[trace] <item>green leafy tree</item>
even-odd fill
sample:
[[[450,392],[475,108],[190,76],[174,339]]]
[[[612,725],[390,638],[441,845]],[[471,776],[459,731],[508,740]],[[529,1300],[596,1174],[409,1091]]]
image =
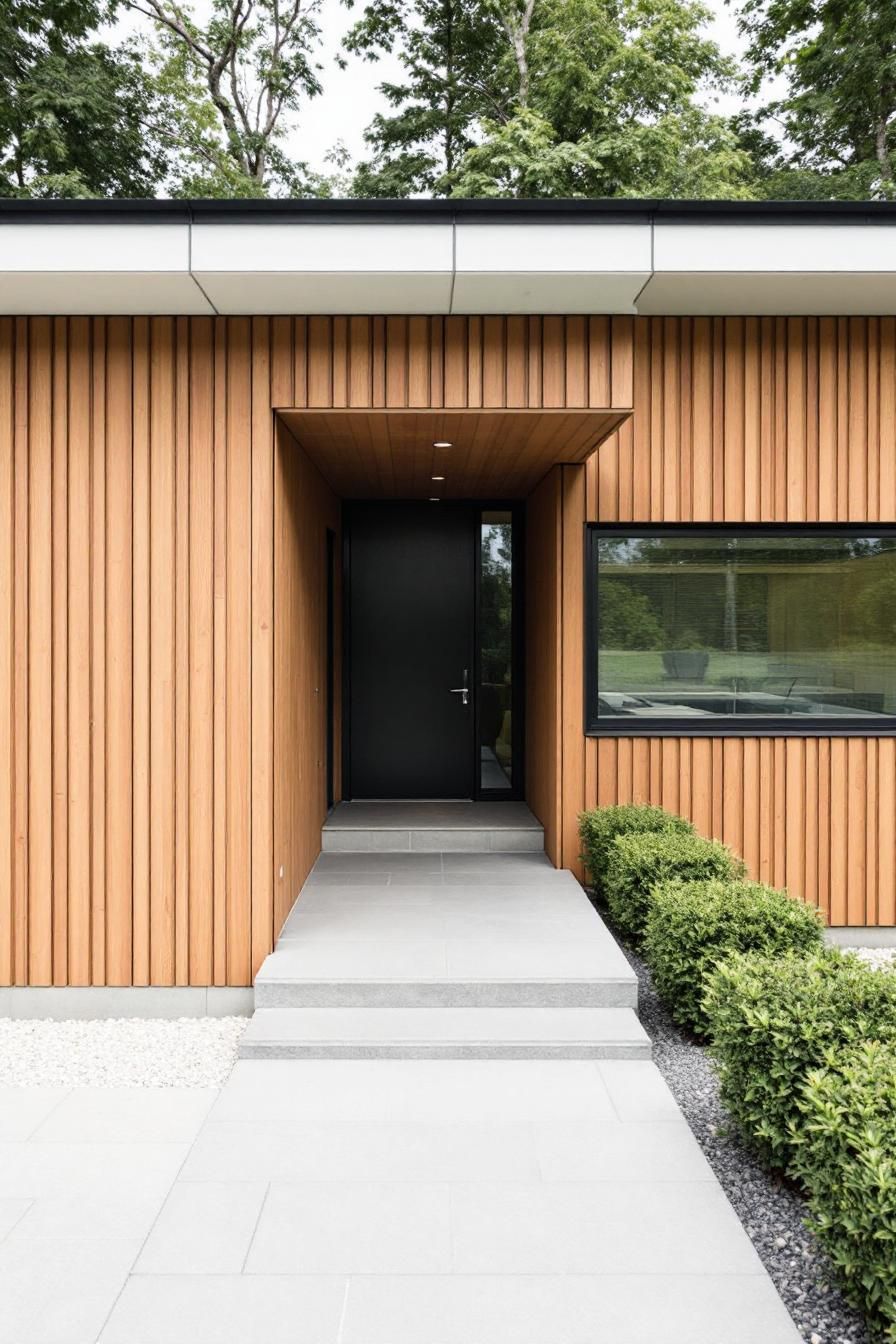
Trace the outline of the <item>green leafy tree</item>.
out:
[[[642,650],[663,648],[665,641],[665,635],[660,621],[648,596],[622,579],[602,581],[600,588],[599,631],[601,648],[623,650]]]
[[[516,8],[505,25],[518,78],[503,119],[485,119],[483,140],[469,150],[455,188],[457,195],[751,197],[751,163],[731,122],[700,107],[697,96],[730,85],[735,69],[702,33],[710,13],[695,0],[538,0]]]
[[[356,175],[357,194],[405,195],[422,192],[464,196],[750,196],[751,162],[730,122],[701,108],[698,96],[729,84],[735,71],[702,32],[709,13],[697,0],[372,0],[348,37],[347,49],[375,58],[381,51],[397,51],[407,77],[382,87],[391,109],[376,118],[367,135],[375,156]]]
[[[30,197],[151,196],[168,169],[169,152],[157,129],[157,94],[132,42],[113,49],[95,35],[110,13],[94,0],[0,0],[0,195]]]
[[[284,148],[290,116],[320,90],[316,52],[319,42],[318,12],[320,0],[212,0],[210,15],[201,21],[178,0],[124,0],[128,8],[151,21],[153,42],[144,44],[162,107],[162,133],[179,154],[171,190],[177,195],[236,197],[274,194],[315,195],[323,191],[323,179],[310,175],[304,163],[293,161]]]
[[[386,53],[397,52],[404,78],[379,86],[391,111],[377,114],[365,135],[372,156],[358,166],[352,191],[358,196],[401,197],[416,194],[448,195],[453,190],[464,155],[474,142],[477,125],[484,116],[504,116],[507,90],[501,66],[507,43],[495,11],[481,0],[371,0],[344,40],[346,51],[374,61]]]
[[[764,108],[765,120],[773,119],[784,138],[766,137],[765,154],[758,154],[762,193],[769,197],[814,199],[825,198],[896,198],[896,0],[745,0],[740,11],[740,28],[748,39],[749,93],[758,94],[768,76],[784,78],[787,92]]]

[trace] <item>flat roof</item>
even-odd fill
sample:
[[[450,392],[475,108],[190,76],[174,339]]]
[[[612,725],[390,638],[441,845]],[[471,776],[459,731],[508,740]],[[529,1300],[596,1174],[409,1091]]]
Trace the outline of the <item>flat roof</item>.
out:
[[[625,200],[313,200],[166,200],[0,201],[0,314],[608,314],[788,316],[896,315],[896,202],[768,202]]]
[[[58,200],[0,199],[0,217],[50,219],[105,217],[136,220],[143,216],[157,220],[192,221],[233,220],[241,216],[256,222],[289,218],[319,221],[340,220],[434,219],[543,220],[598,218],[605,220],[616,216],[621,219],[753,222],[773,221],[826,222],[837,220],[885,222],[896,218],[896,201],[775,201],[679,200],[646,198],[484,199],[268,199],[192,199],[180,200],[139,198]]]

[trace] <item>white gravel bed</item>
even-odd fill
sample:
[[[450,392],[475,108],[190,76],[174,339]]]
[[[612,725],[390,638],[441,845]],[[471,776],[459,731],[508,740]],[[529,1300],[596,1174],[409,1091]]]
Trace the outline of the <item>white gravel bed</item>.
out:
[[[879,969],[896,969],[896,948],[882,947],[857,947],[844,950],[853,951],[857,956],[873,967]]]
[[[242,1035],[250,1019],[232,1016],[219,1018],[64,1020],[0,1019],[0,1084],[11,1086],[186,1087],[222,1087],[232,1069]]]

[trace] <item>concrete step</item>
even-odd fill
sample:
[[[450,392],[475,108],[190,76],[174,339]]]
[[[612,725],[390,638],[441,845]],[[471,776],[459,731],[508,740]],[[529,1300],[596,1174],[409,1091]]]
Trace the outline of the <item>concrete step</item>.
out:
[[[240,1058],[253,1059],[650,1059],[650,1040],[631,1008],[363,1008],[257,1009],[240,1045]]]
[[[422,826],[413,828],[385,827],[374,828],[342,826],[322,831],[322,845],[324,853],[433,853],[456,852],[473,854],[480,853],[541,853],[545,849],[542,827],[504,827],[496,829],[472,827],[446,829]]]
[[[356,801],[337,805],[322,830],[322,848],[325,853],[542,853],[544,848],[544,829],[524,803],[401,802]]]
[[[258,1009],[289,1008],[297,1009],[320,1008],[602,1008],[637,1006],[637,983],[634,977],[604,978],[597,980],[556,980],[504,979],[488,981],[436,980],[342,980],[275,979],[264,977],[261,971],[255,982],[255,1004]]]

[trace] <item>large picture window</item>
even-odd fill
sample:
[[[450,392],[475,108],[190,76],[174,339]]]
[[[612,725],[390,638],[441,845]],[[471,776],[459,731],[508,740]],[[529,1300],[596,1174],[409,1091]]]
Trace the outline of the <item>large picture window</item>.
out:
[[[782,528],[714,527],[590,528],[588,555],[588,731],[599,733],[632,734],[896,732],[896,529],[868,526],[862,528],[818,527]]]

